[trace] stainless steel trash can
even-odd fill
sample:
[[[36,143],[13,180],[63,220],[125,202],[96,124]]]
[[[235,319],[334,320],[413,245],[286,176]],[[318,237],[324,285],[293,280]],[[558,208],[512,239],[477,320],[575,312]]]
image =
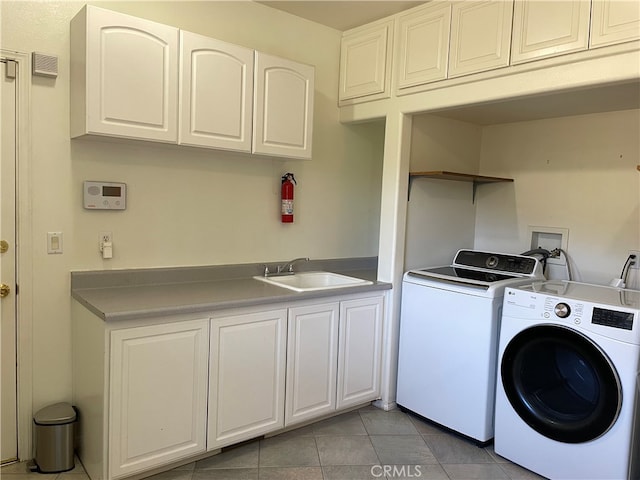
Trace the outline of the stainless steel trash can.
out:
[[[48,406],[38,411],[34,417],[35,441],[35,462],[40,472],[45,473],[51,473],[67,471],[74,468],[74,426],[76,419],[76,411],[70,404],[62,402]]]

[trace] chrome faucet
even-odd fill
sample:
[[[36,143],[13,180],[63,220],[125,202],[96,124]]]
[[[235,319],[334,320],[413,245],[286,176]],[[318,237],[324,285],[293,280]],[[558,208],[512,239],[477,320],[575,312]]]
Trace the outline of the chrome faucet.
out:
[[[282,275],[290,275],[294,274],[293,267],[294,264],[301,261],[309,261],[309,257],[300,257],[285,263],[281,265],[276,265],[276,271],[272,272],[270,268],[274,267],[266,264],[265,263],[263,273],[264,277]]]
[[[309,257],[301,257],[290,261],[282,265],[278,265],[276,274],[292,274],[294,273],[293,269],[293,265],[298,262],[303,261],[309,261]]]

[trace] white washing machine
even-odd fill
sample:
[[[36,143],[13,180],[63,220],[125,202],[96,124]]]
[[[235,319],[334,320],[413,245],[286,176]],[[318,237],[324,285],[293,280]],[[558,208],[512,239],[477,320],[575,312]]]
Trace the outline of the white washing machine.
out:
[[[509,460],[550,479],[601,480],[637,479],[640,475],[638,457],[640,426],[638,422],[638,376],[640,369],[640,292],[564,281],[550,281],[506,289],[500,333],[495,422],[495,452]]]
[[[399,345],[397,400],[399,406],[481,443],[486,443],[493,438],[493,420],[499,320],[505,286],[527,283],[543,278],[541,263],[534,257],[467,250],[459,250],[450,266],[412,270],[406,273],[403,280]]]

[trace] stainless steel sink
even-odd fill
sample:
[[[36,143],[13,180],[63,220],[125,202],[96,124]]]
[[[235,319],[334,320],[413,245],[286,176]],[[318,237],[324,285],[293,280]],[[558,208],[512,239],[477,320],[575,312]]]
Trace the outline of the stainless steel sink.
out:
[[[314,271],[312,272],[304,272],[286,275],[266,277],[262,276],[254,276],[255,279],[274,285],[299,292],[315,291],[320,290],[341,288],[362,285],[369,285],[374,283],[370,281],[334,273],[322,271]]]

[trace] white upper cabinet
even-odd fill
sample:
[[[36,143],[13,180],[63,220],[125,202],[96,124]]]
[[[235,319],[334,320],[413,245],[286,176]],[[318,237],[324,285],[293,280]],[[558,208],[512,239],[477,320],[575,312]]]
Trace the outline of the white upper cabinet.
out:
[[[393,18],[382,21],[376,22],[344,32],[341,44],[339,98],[340,103],[351,100],[358,99],[365,101],[390,97],[391,64],[393,33]],[[345,103],[357,103],[351,101]]]
[[[590,2],[585,0],[559,1],[515,0],[514,11],[511,63],[516,64],[557,55],[579,51],[587,49],[588,45],[590,9]]]
[[[593,0],[592,9],[590,47],[598,47],[640,39],[640,1],[636,0]]]
[[[201,146],[238,151],[251,152],[252,130],[254,55],[253,50],[181,30],[180,103],[180,125],[179,144]]]
[[[467,1],[453,3],[449,63],[449,78],[509,66],[513,0],[491,0],[489,1]]]
[[[315,70],[313,66],[306,65],[260,52],[255,52],[255,76],[253,146],[253,153],[284,157],[310,159],[312,150],[312,138],[314,103],[314,84]]]
[[[103,135],[175,143],[177,138],[178,50],[178,29],[150,21],[91,6],[85,6],[71,23],[71,136],[75,137],[87,134]]]
[[[401,94],[403,89],[425,83],[447,78],[447,71],[451,14],[451,4],[447,2],[436,2],[419,7],[397,17],[396,30],[395,63],[397,93]]]
[[[314,67],[302,64],[139,18],[91,6],[85,6],[71,21],[71,137],[93,134],[237,151],[289,158],[311,159],[314,104]]]

